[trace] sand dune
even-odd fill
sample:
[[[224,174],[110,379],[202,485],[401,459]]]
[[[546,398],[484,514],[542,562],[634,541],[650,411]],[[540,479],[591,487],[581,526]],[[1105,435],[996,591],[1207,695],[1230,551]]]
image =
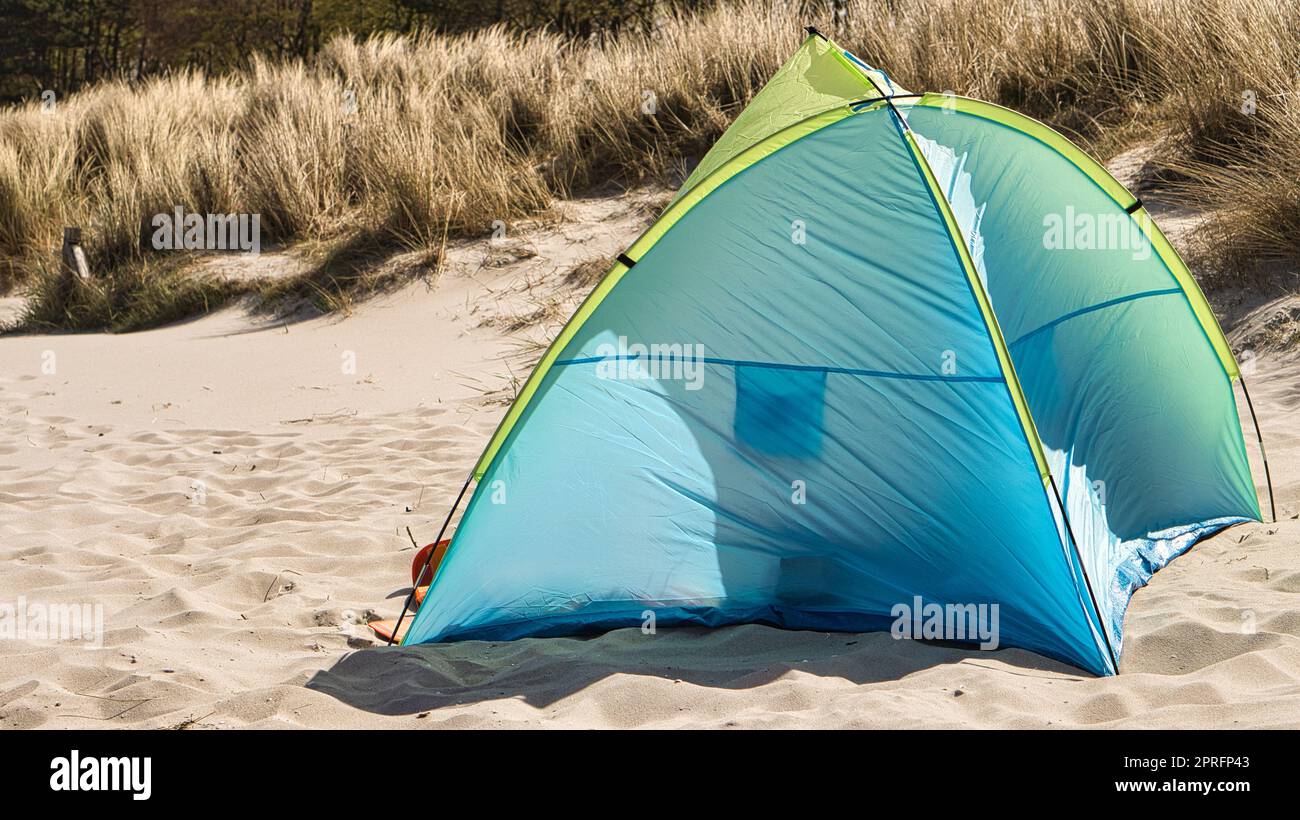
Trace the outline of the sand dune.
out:
[[[0,341],[0,601],[103,605],[104,645],[0,640],[0,727],[583,727],[1300,726],[1300,369],[1293,359],[1259,358],[1251,384],[1270,448],[1281,522],[1233,528],[1178,559],[1137,595],[1129,613],[1123,675],[1102,680],[1018,649],[985,653],[890,639],[887,635],[790,632],[755,626],[708,630],[619,631],[595,638],[379,650],[363,622],[399,611],[412,550],[404,528],[427,542],[529,365],[583,293],[566,275],[578,261],[616,254],[647,223],[655,204],[639,195],[572,204],[563,223],[534,226],[520,238],[458,245],[440,279],[376,299],[348,317],[261,323],[236,309],[144,334],[11,337]]]

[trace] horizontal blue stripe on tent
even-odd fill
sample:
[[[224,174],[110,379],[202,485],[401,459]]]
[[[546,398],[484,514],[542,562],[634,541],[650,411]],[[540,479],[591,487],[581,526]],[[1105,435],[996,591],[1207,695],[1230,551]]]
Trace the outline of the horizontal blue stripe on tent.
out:
[[[789,364],[705,357],[698,360],[704,363],[740,367],[752,367],[799,371],[807,371],[869,377],[922,381],[967,382],[1000,383],[1004,380],[999,376],[970,376],[923,374],[914,374],[828,366]],[[609,357],[588,357],[554,361],[553,366],[564,366],[590,364],[606,362],[650,360],[651,357],[607,356]],[[660,361],[685,361],[688,357],[655,357]]]
[[[1183,294],[1182,288],[1169,288],[1171,289],[1154,290],[1137,293],[1113,299],[1073,311],[1044,324],[1037,328],[1024,334],[1008,346],[1013,346],[1021,343],[1039,333],[1085,314],[1108,308],[1116,305],[1149,297],[1178,294]]]

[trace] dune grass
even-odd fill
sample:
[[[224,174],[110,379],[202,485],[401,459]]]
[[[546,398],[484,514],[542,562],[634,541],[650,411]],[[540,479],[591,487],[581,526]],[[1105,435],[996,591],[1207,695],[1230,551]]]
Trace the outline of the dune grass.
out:
[[[1204,230],[1203,261],[1225,282],[1266,258],[1300,261],[1300,147],[1293,138],[1300,115],[1300,11],[1285,0],[1034,0],[862,0],[837,22],[828,10],[799,11],[795,4],[727,3],[694,15],[665,17],[653,35],[577,43],[548,32],[514,33],[496,28],[461,37],[334,39],[311,62],[274,63],[255,57],[247,71],[219,78],[185,71],[135,84],[105,83],[58,102],[53,112],[34,104],[0,112],[0,288],[28,287],[34,296],[26,327],[136,327],[220,303],[242,288],[216,284],[183,286],[180,267],[149,247],[149,218],[179,206],[192,213],[260,213],[264,244],[304,241],[337,245],[345,258],[351,248],[436,249],[446,236],[486,236],[494,223],[544,211],[550,201],[600,183],[678,180],[797,45],[810,22],[912,89],[954,92],[991,100],[1043,119],[1103,156],[1135,139],[1161,135],[1160,160],[1178,180],[1176,194],[1222,211]],[[83,226],[92,269],[104,278],[97,288],[55,286],[49,269],[64,225]],[[315,272],[298,284],[345,298],[352,280],[373,288],[373,277]],[[655,95],[655,116],[641,110],[647,94]]]
[[[55,263],[37,263],[27,283],[27,297],[15,328],[33,332],[93,330],[105,329],[121,332],[145,329],[206,312],[251,289],[247,283],[196,277],[185,271],[183,258],[176,256],[113,267],[106,275],[83,281],[66,276]]]

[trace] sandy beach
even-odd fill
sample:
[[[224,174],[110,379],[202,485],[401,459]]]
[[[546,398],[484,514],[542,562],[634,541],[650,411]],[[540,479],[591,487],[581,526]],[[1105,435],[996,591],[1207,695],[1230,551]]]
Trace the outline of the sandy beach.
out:
[[[968,651],[868,634],[833,634],[744,626],[713,630],[620,631],[597,637],[380,649],[365,621],[398,615],[413,551],[405,529],[427,543],[530,365],[592,283],[570,271],[619,252],[650,221],[664,194],[644,193],[567,203],[556,220],[525,226],[504,240],[457,243],[440,275],[367,302],[350,314],[280,321],[229,308],[199,319],[137,334],[36,335],[0,338],[0,559],[5,562],[0,601],[102,606],[103,644],[0,640],[0,726],[6,728],[217,727],[1297,727],[1300,720],[1300,367],[1294,357],[1255,357],[1250,383],[1269,449],[1280,522],[1237,526],[1193,548],[1137,593],[1130,610],[1121,676],[1101,679],[1022,650]],[[1226,307],[1234,343],[1278,315],[1278,304]]]

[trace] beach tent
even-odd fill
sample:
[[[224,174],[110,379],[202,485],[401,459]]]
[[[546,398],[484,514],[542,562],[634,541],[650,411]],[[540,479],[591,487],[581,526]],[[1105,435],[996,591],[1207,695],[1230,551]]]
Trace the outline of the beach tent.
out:
[[[798,629],[896,632],[907,617],[997,604],[998,645],[1026,648],[1102,675],[1117,672],[1128,599],[1158,568],[1212,532],[1262,516],[1233,393],[1239,365],[1193,277],[1135,197],[1070,141],[1034,120],[995,105],[948,94],[912,94],[814,31],[705,156],[666,211],[615,263],[543,356],[472,472],[470,501],[403,643],[573,635],[599,630],[756,622]]]

